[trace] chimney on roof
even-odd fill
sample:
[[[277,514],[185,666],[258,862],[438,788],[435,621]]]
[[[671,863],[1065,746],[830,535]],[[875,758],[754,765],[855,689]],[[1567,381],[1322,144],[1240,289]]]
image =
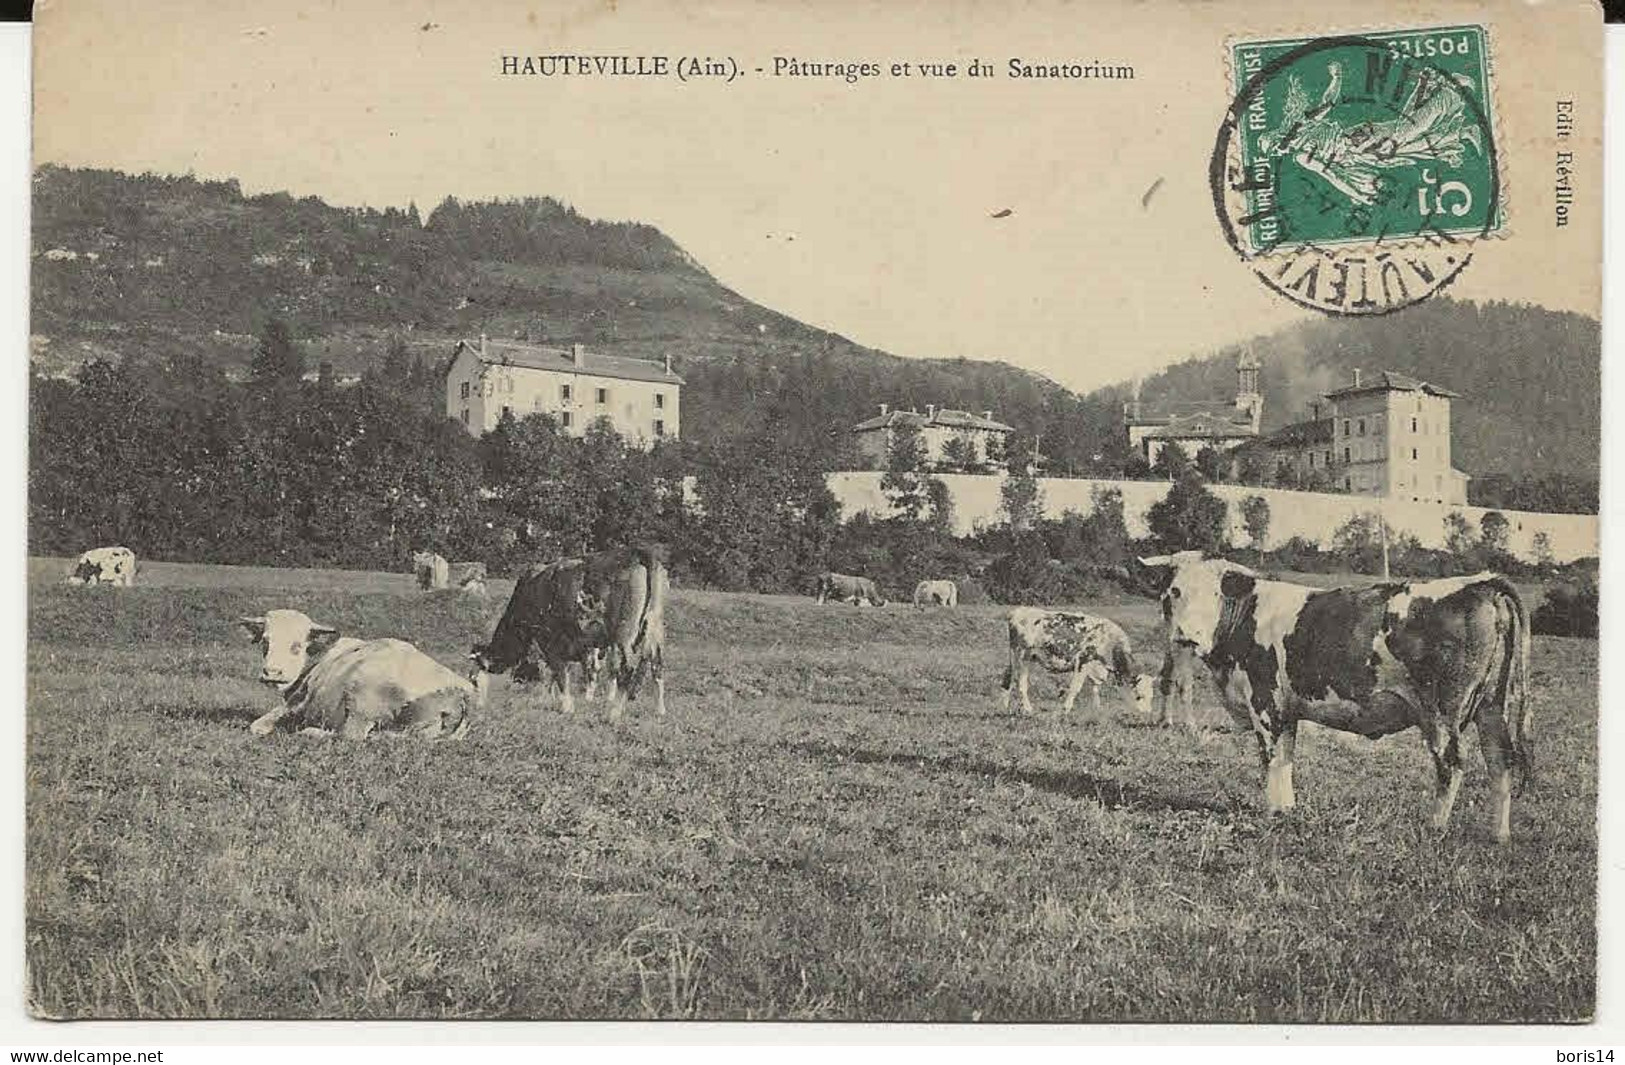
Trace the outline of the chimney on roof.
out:
[[[584,345],[575,342],[571,347],[572,363],[578,369],[584,367],[584,356],[585,352]]]
[[[882,417],[889,413],[889,404],[882,401],[879,405],[879,412]]]
[[[1321,420],[1321,402],[1317,400],[1310,403],[1311,416],[1311,420],[1316,421]]]
[[[935,404],[927,404],[926,410],[927,418],[930,419],[935,417],[936,412],[936,408]]]
[[[1358,367],[1353,369],[1353,384],[1355,388],[1359,388],[1361,385],[1362,370]]]
[[[670,352],[666,352],[664,355],[664,372],[669,375],[672,373],[672,360]]]
[[[480,344],[479,353],[482,359],[486,356],[486,343],[487,339],[486,335],[483,331],[480,335]]]

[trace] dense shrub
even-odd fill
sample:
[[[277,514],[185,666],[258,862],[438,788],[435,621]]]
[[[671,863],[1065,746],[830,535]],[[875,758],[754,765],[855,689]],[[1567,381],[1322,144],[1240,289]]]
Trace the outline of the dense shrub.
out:
[[[1553,585],[1547,591],[1544,599],[1532,614],[1531,627],[1535,634],[1594,638],[1598,635],[1599,619],[1599,587],[1595,581],[1582,578]]]

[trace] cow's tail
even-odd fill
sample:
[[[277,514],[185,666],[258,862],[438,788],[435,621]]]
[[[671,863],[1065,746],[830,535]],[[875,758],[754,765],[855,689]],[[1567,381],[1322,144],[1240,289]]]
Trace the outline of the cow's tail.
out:
[[[1498,598],[1498,618],[1503,619],[1504,662],[1497,693],[1506,719],[1514,767],[1517,777],[1517,790],[1521,793],[1534,783],[1532,720],[1532,701],[1529,697],[1530,628],[1524,603],[1514,587],[1503,579],[1502,593]]]

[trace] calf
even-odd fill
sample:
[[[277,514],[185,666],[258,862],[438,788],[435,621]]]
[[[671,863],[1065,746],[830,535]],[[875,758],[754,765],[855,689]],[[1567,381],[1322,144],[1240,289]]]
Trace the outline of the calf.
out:
[[[1375,738],[1418,727],[1434,763],[1436,787],[1431,823],[1442,832],[1448,825],[1462,777],[1460,745],[1464,728],[1476,723],[1493,790],[1492,829],[1498,842],[1510,839],[1510,805],[1514,770],[1521,784],[1531,776],[1528,685],[1529,632],[1524,603],[1506,578],[1491,573],[1411,583],[1385,583],[1363,588],[1317,589],[1265,578],[1241,565],[1186,552],[1140,560],[1163,576],[1161,600],[1171,640],[1188,646],[1208,664],[1231,714],[1257,737],[1268,808],[1277,813],[1294,807],[1293,756],[1299,721]]]
[[[330,732],[360,740],[376,729],[393,729],[433,738],[461,736],[466,730],[469,713],[479,700],[475,686],[405,641],[393,639],[365,640],[340,636],[335,628],[315,623],[300,611],[277,609],[258,617],[241,617],[238,622],[261,649],[263,657],[258,680],[280,691],[284,704],[256,720],[250,727],[256,735],[266,735],[285,725],[302,724],[307,732]]]
[[[1154,679],[1138,672],[1128,636],[1112,621],[1083,613],[1018,607],[1011,611],[1008,621],[1010,663],[1001,682],[1005,691],[1004,708],[1009,709],[1013,690],[1019,690],[1022,712],[1033,713],[1029,692],[1029,671],[1031,662],[1041,663],[1049,672],[1073,674],[1061,710],[1070,713],[1085,682],[1092,682],[1092,707],[1098,715],[1100,708],[1100,688],[1110,679],[1132,690],[1135,705],[1144,713],[1150,710]]]

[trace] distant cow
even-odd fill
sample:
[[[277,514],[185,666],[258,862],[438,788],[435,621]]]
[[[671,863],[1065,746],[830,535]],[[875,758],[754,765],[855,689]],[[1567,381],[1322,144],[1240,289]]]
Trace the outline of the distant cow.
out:
[[[447,571],[447,586],[468,594],[482,596],[486,593],[487,567],[483,561],[449,563]]]
[[[957,585],[952,580],[925,580],[918,583],[913,594],[913,602],[915,606],[938,605],[956,608],[958,597]]]
[[[1256,734],[1265,776],[1266,803],[1272,812],[1290,809],[1295,803],[1292,773],[1297,724],[1303,720],[1376,739],[1417,726],[1433,759],[1436,779],[1432,824],[1440,831],[1447,827],[1462,778],[1460,739],[1465,727],[1476,722],[1494,793],[1493,832],[1499,842],[1509,839],[1513,770],[1525,782],[1531,774],[1528,685],[1529,630],[1524,605],[1510,581],[1491,573],[1410,583],[1390,582],[1363,588],[1317,589],[1269,579],[1235,563],[1183,553],[1140,560],[1165,581],[1161,600],[1171,639],[1189,645],[1209,666],[1230,712]]]
[[[136,570],[136,556],[132,550],[120,545],[92,549],[82,553],[68,571],[66,583],[76,585],[105,584],[124,587],[133,586]]]
[[[482,674],[514,671],[516,677],[541,677],[537,657],[551,674],[565,713],[574,711],[568,672],[572,663],[581,664],[588,674],[590,699],[592,680],[601,672],[607,676],[611,715],[619,714],[619,696],[635,697],[646,675],[654,680],[657,714],[665,714],[663,682],[664,611],[670,588],[664,564],[647,549],[601,552],[535,567],[520,579],[489,642],[472,654],[477,684]]]
[[[1017,607],[1009,613],[1008,624],[1010,663],[1001,682],[1005,691],[1004,708],[1009,710],[1013,691],[1019,691],[1022,712],[1033,713],[1028,689],[1030,664],[1036,662],[1051,672],[1073,674],[1061,710],[1070,713],[1085,682],[1092,682],[1092,705],[1097,715],[1100,709],[1100,687],[1112,680],[1131,690],[1136,707],[1148,713],[1152,701],[1153,677],[1139,673],[1128,636],[1115,622],[1084,613],[1043,609],[1034,607]]]
[[[423,590],[436,590],[448,587],[449,579],[449,563],[441,556],[431,552],[416,552],[413,556],[414,570],[419,588]]]
[[[881,596],[874,581],[868,578],[825,571],[818,577],[815,592],[817,600],[821,605],[830,599],[861,605],[865,603],[879,607],[887,604]]]
[[[281,692],[285,704],[259,718],[251,726],[251,732],[263,736],[285,725],[301,724],[307,732],[332,732],[351,739],[362,739],[375,729],[396,730],[432,738],[462,736],[478,697],[474,685],[403,640],[341,637],[335,628],[315,623],[298,610],[276,609],[261,616],[238,619],[250,638],[259,644],[263,655],[259,680]]]

